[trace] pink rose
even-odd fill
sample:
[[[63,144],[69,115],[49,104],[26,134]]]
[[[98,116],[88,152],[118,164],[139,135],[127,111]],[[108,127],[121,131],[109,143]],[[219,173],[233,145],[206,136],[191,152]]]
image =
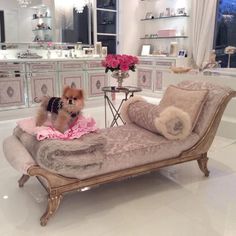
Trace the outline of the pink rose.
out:
[[[115,59],[113,59],[112,61],[111,59],[111,64],[110,64],[112,68],[117,68],[119,65],[119,61]]]
[[[129,70],[129,66],[126,64],[121,64],[120,67],[121,71],[123,71],[124,72]]]

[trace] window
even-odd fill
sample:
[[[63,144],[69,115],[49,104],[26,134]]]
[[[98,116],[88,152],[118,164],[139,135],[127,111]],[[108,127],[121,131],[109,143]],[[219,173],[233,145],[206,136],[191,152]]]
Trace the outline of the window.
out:
[[[62,30],[62,42],[66,42],[75,43],[80,42],[83,44],[93,44],[93,40],[92,35],[93,35],[91,31],[91,14],[90,12],[91,10],[89,6],[86,6],[83,11],[82,13],[78,13],[74,8],[73,11],[73,29],[66,29]]]
[[[97,41],[102,42],[102,45],[108,47],[108,53],[111,54],[116,54],[117,50],[117,20],[118,14],[117,16],[118,10],[117,12],[118,6],[118,0],[97,0],[96,9],[96,19],[95,23],[97,21],[95,33],[96,31],[96,37]]]
[[[222,64],[222,68],[227,66],[228,56],[224,52],[225,47],[230,46],[236,46],[236,0],[219,0],[216,15],[215,35],[214,40],[214,48],[216,49],[217,59],[222,61],[221,66]],[[231,63],[230,67],[236,67],[236,55],[231,56]]]

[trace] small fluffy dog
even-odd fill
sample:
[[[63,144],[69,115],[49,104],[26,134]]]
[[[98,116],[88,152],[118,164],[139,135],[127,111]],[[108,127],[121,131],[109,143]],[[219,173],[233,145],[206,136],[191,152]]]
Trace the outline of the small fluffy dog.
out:
[[[63,133],[66,131],[75,120],[77,118],[81,111],[84,106],[84,95],[83,90],[79,89],[72,88],[68,86],[64,88],[62,97],[44,97],[40,100],[41,104],[41,105],[36,117],[36,126],[41,126],[46,122],[48,118],[48,114],[52,113],[51,114],[51,120],[54,127],[54,128]]]

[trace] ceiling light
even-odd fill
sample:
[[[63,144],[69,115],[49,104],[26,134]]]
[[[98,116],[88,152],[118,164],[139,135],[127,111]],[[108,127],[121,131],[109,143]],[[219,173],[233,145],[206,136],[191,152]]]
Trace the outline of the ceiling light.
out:
[[[31,4],[31,0],[17,0],[18,3],[20,7],[24,8],[28,7],[29,4]]]
[[[84,9],[85,6],[89,4],[89,0],[75,0],[74,3],[74,7],[77,13],[82,13]]]

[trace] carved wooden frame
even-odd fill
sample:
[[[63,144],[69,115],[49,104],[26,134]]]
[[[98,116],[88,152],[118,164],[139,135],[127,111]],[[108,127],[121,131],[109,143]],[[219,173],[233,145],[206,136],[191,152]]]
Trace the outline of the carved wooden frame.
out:
[[[36,176],[42,185],[44,186],[48,193],[48,203],[47,208],[45,212],[42,216],[40,220],[41,225],[45,226],[52,215],[55,213],[59,206],[62,199],[64,193],[74,191],[81,191],[83,188],[88,187],[90,188],[98,185],[107,183],[115,181],[119,181],[129,177],[135,176],[151,172],[160,168],[176,164],[178,164],[194,160],[197,160],[200,169],[204,174],[207,178],[209,175],[209,171],[207,167],[208,158],[207,157],[207,153],[212,143],[216,133],[218,127],[220,123],[221,118],[226,107],[231,98],[236,97],[236,92],[234,90],[225,97],[224,97],[218,107],[210,124],[202,138],[191,148],[181,153],[178,157],[166,160],[159,161],[123,170],[113,172],[81,180],[74,178],[70,178],[66,177],[56,174],[50,172],[36,165],[32,166],[28,169],[28,175],[23,175],[19,181],[19,186],[23,187],[25,182],[32,176]]]

